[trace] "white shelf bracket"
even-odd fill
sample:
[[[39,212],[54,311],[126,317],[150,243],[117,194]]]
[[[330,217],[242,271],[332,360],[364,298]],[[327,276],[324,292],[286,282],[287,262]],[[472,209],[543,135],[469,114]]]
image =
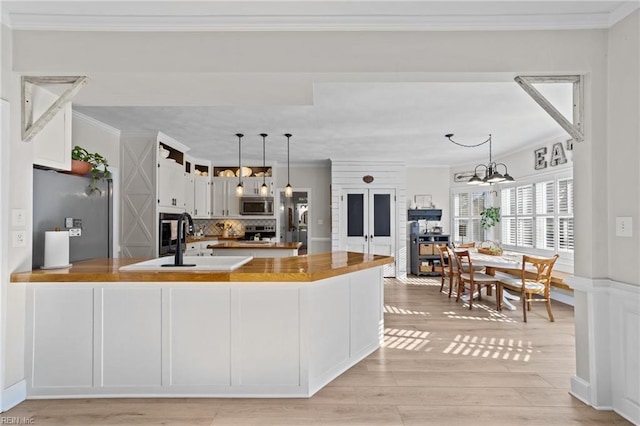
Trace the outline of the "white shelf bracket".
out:
[[[522,88],[528,94],[577,142],[582,142],[584,138],[582,122],[583,112],[583,79],[581,75],[571,75],[567,76],[518,76],[514,79]],[[573,83],[573,123],[568,121],[533,85],[536,83]]]
[[[84,76],[23,76],[21,80],[22,106],[22,140],[27,142],[32,140],[51,120],[78,92],[87,82],[88,78]],[[72,85],[38,118],[34,123],[33,110],[32,88],[34,84],[43,85],[61,84]]]

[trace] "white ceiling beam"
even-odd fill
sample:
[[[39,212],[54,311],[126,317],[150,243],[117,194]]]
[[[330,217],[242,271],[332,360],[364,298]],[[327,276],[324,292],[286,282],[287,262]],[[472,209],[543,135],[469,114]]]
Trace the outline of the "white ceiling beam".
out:
[[[569,76],[516,76],[515,80],[525,92],[531,96],[533,100],[537,103],[576,141],[580,142],[584,140],[584,135],[582,131],[583,103],[583,80],[581,75],[571,75]],[[573,83],[573,123],[566,119],[533,85],[537,83]]]
[[[23,76],[21,80],[22,106],[22,140],[27,142],[31,141],[76,94],[87,83],[88,79],[86,76],[74,76],[70,77],[66,76]],[[44,85],[63,84],[71,85],[34,123],[33,111],[32,84]]]

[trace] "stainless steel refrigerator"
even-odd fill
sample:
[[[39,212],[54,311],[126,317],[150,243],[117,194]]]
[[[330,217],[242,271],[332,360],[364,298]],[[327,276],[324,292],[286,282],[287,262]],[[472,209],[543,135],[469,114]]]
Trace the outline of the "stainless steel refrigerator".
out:
[[[89,192],[88,187],[91,178],[34,168],[33,173],[33,268],[38,268],[44,265],[44,239],[45,231],[52,231],[58,228],[65,230],[71,228],[80,229],[81,236],[69,237],[69,263],[88,259],[112,257],[113,207],[113,191],[111,181],[100,181],[97,185],[101,192]],[[71,218],[73,222],[67,223],[66,218]]]

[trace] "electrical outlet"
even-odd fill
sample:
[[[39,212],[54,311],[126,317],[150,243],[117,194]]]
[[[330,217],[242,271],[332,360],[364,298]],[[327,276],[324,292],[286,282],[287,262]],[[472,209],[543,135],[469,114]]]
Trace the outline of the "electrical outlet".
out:
[[[76,237],[81,236],[81,228],[72,228],[70,229],[69,230],[69,236],[72,237]]]
[[[73,219],[73,227],[76,228],[82,228],[82,219]]]
[[[18,231],[13,231],[12,236],[12,246],[15,247],[25,247],[26,245],[26,231],[22,230]]]
[[[632,217],[616,217],[616,236],[623,237],[632,237]]]

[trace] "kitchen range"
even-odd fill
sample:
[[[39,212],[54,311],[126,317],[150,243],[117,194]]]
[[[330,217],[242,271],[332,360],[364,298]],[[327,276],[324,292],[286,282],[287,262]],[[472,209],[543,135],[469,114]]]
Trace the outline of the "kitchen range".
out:
[[[244,235],[240,240],[263,240],[268,241],[275,242],[276,234],[276,227],[273,225],[246,225]]]

